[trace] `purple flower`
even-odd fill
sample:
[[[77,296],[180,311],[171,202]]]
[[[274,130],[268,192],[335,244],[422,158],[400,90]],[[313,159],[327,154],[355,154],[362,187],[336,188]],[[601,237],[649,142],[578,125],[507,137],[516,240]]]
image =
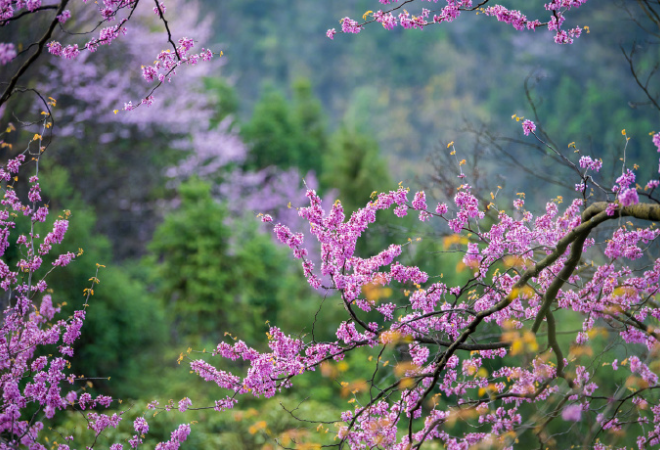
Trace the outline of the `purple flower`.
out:
[[[142,417],[135,418],[134,425],[135,432],[141,435],[148,433],[149,429],[149,426],[146,420]]]
[[[619,194],[618,198],[622,206],[627,207],[639,203],[639,198],[636,189],[632,188],[631,189],[627,189],[623,191],[623,192]]]
[[[526,137],[527,136],[528,136],[531,131],[532,133],[537,129],[533,121],[529,120],[525,120],[522,125],[523,131]]]
[[[185,399],[180,400],[178,404],[178,408],[180,412],[185,412],[192,404],[191,400],[187,397],[183,398]]]
[[[341,20],[342,26],[342,32],[347,33],[351,33],[356,34],[361,32],[363,28],[359,25],[357,21],[353,20],[348,17],[345,17],[345,18]]]
[[[562,418],[567,421],[577,422],[581,420],[582,409],[579,405],[570,405],[564,408],[562,412]]]
[[[56,17],[61,24],[63,24],[70,19],[71,15],[71,14],[70,10],[64,10],[61,14]]]
[[[414,199],[412,203],[412,207],[416,210],[426,210],[427,208],[426,199],[424,191],[420,191],[415,194],[415,195]]]
[[[5,65],[15,58],[17,54],[15,50],[14,44],[10,43],[0,43],[0,65]]]

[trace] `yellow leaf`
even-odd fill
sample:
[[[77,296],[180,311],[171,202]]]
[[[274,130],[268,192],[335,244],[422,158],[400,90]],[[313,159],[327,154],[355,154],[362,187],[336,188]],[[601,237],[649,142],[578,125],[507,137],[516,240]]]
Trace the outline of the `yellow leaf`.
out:
[[[454,141],[450,141],[452,142],[448,143],[447,148],[450,148],[453,144],[454,146]]]
[[[459,162],[459,166],[461,166],[465,164],[467,162],[465,161],[467,160],[463,159]]]
[[[363,20],[366,20],[368,15],[373,13],[373,11],[369,10],[364,13],[362,17],[363,17]]]
[[[116,115],[117,114],[119,110],[118,109],[114,109],[116,110],[113,110],[113,113]]]
[[[621,132],[621,134],[625,136],[626,135],[626,131],[624,128]]]
[[[521,340],[518,340],[514,341],[511,347],[511,351],[510,354],[514,356],[521,353],[523,349],[523,343]]]
[[[404,378],[400,380],[398,388],[401,390],[406,389],[413,387],[415,383],[413,379],[411,378]]]

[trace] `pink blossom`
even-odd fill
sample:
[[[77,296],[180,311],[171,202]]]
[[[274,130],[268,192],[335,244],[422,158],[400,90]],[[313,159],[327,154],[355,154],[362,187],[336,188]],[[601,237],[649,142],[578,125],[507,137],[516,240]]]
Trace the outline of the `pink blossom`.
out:
[[[622,206],[626,207],[634,205],[639,203],[639,199],[636,188],[629,188],[631,189],[626,189],[618,195],[618,199]]]
[[[192,401],[187,397],[186,397],[181,400],[180,400],[178,404],[178,408],[180,412],[184,412],[192,405]]]
[[[424,191],[420,191],[415,194],[415,195],[414,199],[412,203],[412,207],[416,210],[426,210],[427,208],[426,201],[426,197]]]
[[[341,20],[342,26],[342,32],[347,33],[351,33],[355,34],[360,33],[361,30],[362,32],[362,27],[359,25],[357,21],[353,20],[348,17],[346,17]]]
[[[563,420],[573,422],[577,422],[581,421],[582,409],[579,405],[574,404],[565,407],[562,412],[562,416]]]
[[[15,50],[14,44],[10,43],[0,43],[0,65],[6,65],[15,58],[17,54]]]
[[[528,136],[531,132],[532,134],[536,130],[536,126],[533,121],[527,119],[523,122],[522,126],[523,130],[525,136]]]
[[[133,423],[135,431],[140,435],[142,435],[147,434],[149,430],[149,426],[146,420],[142,417],[137,417]]]
[[[71,13],[70,10],[64,10],[61,14],[57,16],[58,21],[62,24],[66,23],[71,17]]]

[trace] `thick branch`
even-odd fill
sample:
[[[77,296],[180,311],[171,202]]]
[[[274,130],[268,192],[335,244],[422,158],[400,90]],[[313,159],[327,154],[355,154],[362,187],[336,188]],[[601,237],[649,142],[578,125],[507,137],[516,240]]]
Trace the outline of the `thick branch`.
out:
[[[450,357],[464,344],[468,337],[474,333],[481,322],[487,317],[507,307],[517,297],[518,293],[533,277],[537,277],[542,271],[552,265],[563,255],[570,244],[574,242],[583,235],[588,235],[590,231],[604,221],[624,216],[630,216],[640,219],[647,220],[660,221],[660,205],[642,203],[624,208],[619,207],[611,217],[607,215],[608,202],[597,202],[588,207],[582,214],[582,223],[564,236],[558,243],[554,251],[538,263],[523,273],[518,281],[511,290],[508,296],[487,310],[481,311],[461,334],[442,355],[433,374],[433,380],[421,397],[417,405],[411,412],[413,412],[421,407],[423,401],[434,388]],[[582,245],[575,246],[581,254]],[[542,309],[548,309],[543,304]],[[550,302],[554,299],[545,299]]]
[[[562,249],[560,255],[564,252],[568,244],[572,242],[571,254],[560,272],[545,292],[543,303],[532,327],[532,332],[536,333],[561,288],[571,275],[579,263],[583,249],[583,245],[591,230],[604,221],[620,217],[629,216],[644,220],[655,221],[660,220],[660,205],[645,203],[641,203],[623,208],[619,207],[612,216],[606,214],[607,202],[597,202],[588,207],[582,214],[583,223],[561,239],[556,251]]]

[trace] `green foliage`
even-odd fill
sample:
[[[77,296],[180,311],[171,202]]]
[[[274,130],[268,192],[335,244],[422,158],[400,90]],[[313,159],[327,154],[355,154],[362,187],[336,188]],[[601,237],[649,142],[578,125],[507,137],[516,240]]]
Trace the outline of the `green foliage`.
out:
[[[311,80],[304,78],[297,78],[292,85],[293,97],[294,118],[300,125],[304,136],[303,143],[304,147],[299,164],[302,169],[314,170],[317,176],[321,175],[322,169],[323,155],[327,152],[328,142],[322,103],[313,94]]]
[[[130,272],[122,267],[111,265],[112,255],[110,244],[107,238],[94,231],[96,216],[73,189],[65,169],[51,164],[40,171],[40,180],[45,193],[51,196],[49,220],[44,229],[49,230],[61,211],[61,205],[65,205],[71,212],[68,232],[62,244],[56,245],[44,262],[44,267],[48,267],[59,254],[69,251],[77,253],[81,247],[84,252],[66,268],[58,268],[48,280],[54,303],[66,303],[62,313],[67,314],[82,308],[84,301],[83,290],[91,285],[89,278],[95,275],[96,264],[104,264],[108,268],[101,268],[98,277],[101,283],[95,287],[86,310],[86,318],[81,336],[74,346],[75,356],[72,360],[72,372],[87,377],[108,377],[113,381],[96,383],[96,388],[113,396],[138,397],[148,385],[154,355],[162,351],[162,344],[167,336],[163,310],[154,297],[148,293],[144,285],[132,277]]]
[[[330,148],[324,163],[326,168],[322,180],[325,185],[339,190],[339,197],[347,215],[366,204],[370,199],[370,194],[374,191],[382,191],[394,188],[385,160],[379,157],[379,148],[377,142],[367,134],[360,133],[351,128],[344,126],[331,136]]]
[[[263,321],[277,319],[278,299],[290,295],[287,278],[291,273],[288,252],[274,243],[269,235],[259,232],[256,219],[229,218],[226,208],[211,196],[210,185],[197,179],[192,179],[178,187],[181,205],[169,214],[158,228],[149,247],[152,254],[146,264],[153,268],[156,290],[167,308],[172,325],[173,336],[179,340],[186,336],[198,341],[209,339],[217,343],[226,332],[248,340],[263,329]]]
[[[259,101],[255,107],[251,120],[242,127],[241,136],[250,147],[250,152],[246,166],[250,169],[257,170],[273,165],[282,168],[297,167],[304,173],[311,170],[320,175],[322,168],[322,155],[325,150],[325,134],[320,103],[314,98],[309,81],[300,79],[293,86],[294,94],[293,109],[282,93],[271,87],[265,88]]]
[[[208,93],[215,98],[216,111],[211,123],[211,127],[215,127],[221,122],[228,117],[232,117],[232,127],[239,110],[240,102],[238,94],[234,88],[224,78],[216,77],[214,78],[208,78],[204,80],[204,85]]]

